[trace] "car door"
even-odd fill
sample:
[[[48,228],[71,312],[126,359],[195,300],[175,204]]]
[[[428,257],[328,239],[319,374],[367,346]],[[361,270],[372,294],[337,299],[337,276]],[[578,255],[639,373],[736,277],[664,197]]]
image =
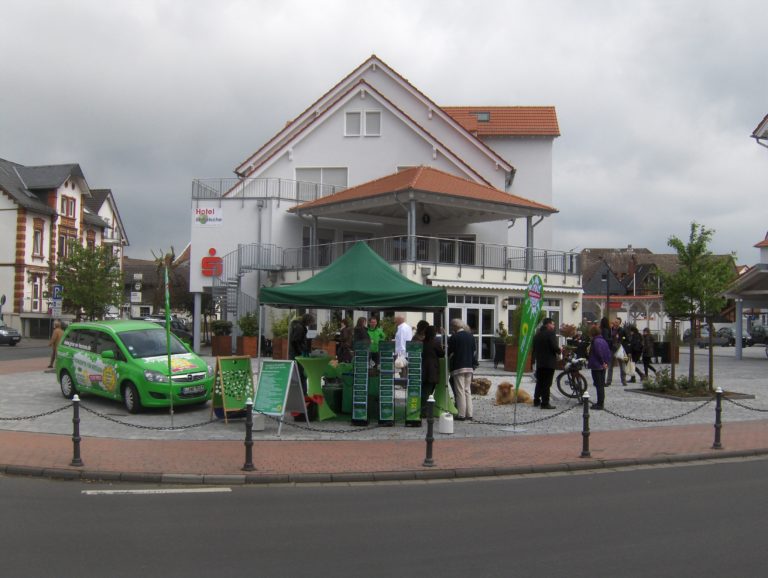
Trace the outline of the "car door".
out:
[[[111,334],[99,330],[96,345],[96,352],[100,359],[101,369],[101,377],[99,385],[102,395],[115,399],[121,399],[119,384],[121,377],[124,373],[124,367],[126,359],[120,347]],[[105,351],[112,351],[111,355],[104,356]]]

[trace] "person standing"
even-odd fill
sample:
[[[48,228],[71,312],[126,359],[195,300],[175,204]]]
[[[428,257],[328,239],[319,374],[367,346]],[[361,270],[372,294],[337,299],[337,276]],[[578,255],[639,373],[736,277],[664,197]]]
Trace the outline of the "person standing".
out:
[[[428,324],[423,333],[422,364],[421,407],[421,416],[426,418],[426,407],[429,396],[433,394],[440,377],[440,359],[445,357],[445,352],[441,341],[437,339],[435,327]]]
[[[348,363],[352,361],[353,355],[353,330],[350,326],[350,321],[344,317],[340,322],[341,326],[339,340],[339,347],[337,353],[337,358],[339,362]]]
[[[293,320],[289,328],[288,346],[289,359],[294,360],[298,357],[308,355],[309,353],[309,344],[307,339],[308,327],[313,323],[314,319],[312,315],[307,313],[298,318]],[[306,377],[300,363],[296,363],[303,391],[306,396],[307,391]]]
[[[591,409],[600,410],[604,409],[605,391],[605,373],[608,366],[612,359],[612,356],[609,345],[602,335],[600,329],[596,326],[591,326],[589,333],[591,340],[589,351],[587,365],[591,371],[593,383],[597,393],[597,401],[591,405]]]
[[[642,358],[643,366],[645,377],[645,379],[648,379],[648,371],[649,369],[656,374],[656,369],[651,364],[651,359],[654,354],[655,345],[653,336],[649,328],[647,326],[643,331],[642,341],[643,339]]]
[[[374,366],[378,366],[379,362],[379,343],[386,338],[382,328],[378,324],[378,320],[375,316],[371,316],[368,322],[367,332],[370,344],[370,357]]]
[[[561,352],[556,334],[554,330],[554,321],[550,318],[545,318],[541,327],[534,337],[533,342],[533,356],[536,366],[536,384],[534,394],[534,406],[538,406],[542,409],[555,409],[550,403],[550,391],[556,367],[557,357]]]
[[[53,368],[57,355],[57,349],[63,335],[63,331],[61,327],[61,323],[59,320],[55,320],[53,326],[54,328],[52,334],[48,344],[52,349],[51,356],[48,368]]]
[[[630,326],[629,346],[630,351],[628,353],[632,360],[634,365],[634,372],[640,376],[641,380],[645,377],[639,366],[643,350],[643,339],[635,325]],[[636,383],[636,378],[633,372],[630,378],[630,383]]]
[[[412,339],[413,333],[411,326],[406,323],[404,316],[401,315],[394,318],[397,326],[395,337],[395,353],[396,357],[401,355],[405,356],[406,350],[406,343]]]
[[[460,421],[473,419],[473,407],[471,395],[471,385],[477,348],[474,337],[466,330],[463,321],[457,318],[450,321],[450,329],[451,335],[448,340],[448,351],[450,372],[455,386],[455,394],[458,412],[456,419]]]
[[[621,318],[616,317],[613,322],[610,339],[611,348],[613,355],[613,361],[609,364],[606,385],[611,385],[614,367],[617,363],[620,369],[621,385],[627,386],[626,375],[626,363],[625,358],[627,355],[627,338],[622,325]]]

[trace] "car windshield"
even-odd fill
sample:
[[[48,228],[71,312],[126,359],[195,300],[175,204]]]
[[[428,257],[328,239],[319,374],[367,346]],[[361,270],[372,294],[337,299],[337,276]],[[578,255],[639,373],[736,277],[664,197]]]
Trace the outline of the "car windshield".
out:
[[[119,334],[122,341],[133,358],[145,358],[166,355],[168,352],[166,338],[166,332],[161,328],[155,329],[148,329],[129,331],[123,332]],[[170,344],[171,354],[187,353],[188,351],[178,339],[172,333],[170,336]]]

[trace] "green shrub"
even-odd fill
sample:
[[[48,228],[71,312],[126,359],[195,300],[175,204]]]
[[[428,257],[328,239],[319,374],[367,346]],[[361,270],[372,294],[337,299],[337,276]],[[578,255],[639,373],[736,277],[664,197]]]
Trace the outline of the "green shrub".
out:
[[[249,312],[239,318],[238,324],[243,336],[250,337],[254,337],[258,335],[259,330],[258,317],[255,312]]]
[[[225,320],[214,320],[211,324],[211,330],[215,336],[224,336],[231,335],[232,329],[232,322]]]

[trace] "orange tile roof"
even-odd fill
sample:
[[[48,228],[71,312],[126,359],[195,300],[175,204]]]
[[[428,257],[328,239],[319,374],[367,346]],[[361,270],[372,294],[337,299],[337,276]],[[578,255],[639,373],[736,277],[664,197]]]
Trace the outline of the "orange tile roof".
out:
[[[541,210],[550,213],[558,212],[556,208],[504,192],[495,188],[449,174],[430,167],[420,166],[407,169],[345,190],[335,194],[299,205],[295,209],[304,209],[343,202],[370,198],[395,192],[413,190],[483,201]]]
[[[443,106],[442,110],[451,116],[468,131],[479,136],[560,136],[560,132],[555,107],[551,106],[493,106],[489,107],[467,106],[447,107]],[[489,113],[490,118],[488,122],[478,121],[477,113]]]
[[[766,233],[766,236],[764,240],[754,245],[754,247],[759,248],[763,248],[768,247],[768,233]]]

